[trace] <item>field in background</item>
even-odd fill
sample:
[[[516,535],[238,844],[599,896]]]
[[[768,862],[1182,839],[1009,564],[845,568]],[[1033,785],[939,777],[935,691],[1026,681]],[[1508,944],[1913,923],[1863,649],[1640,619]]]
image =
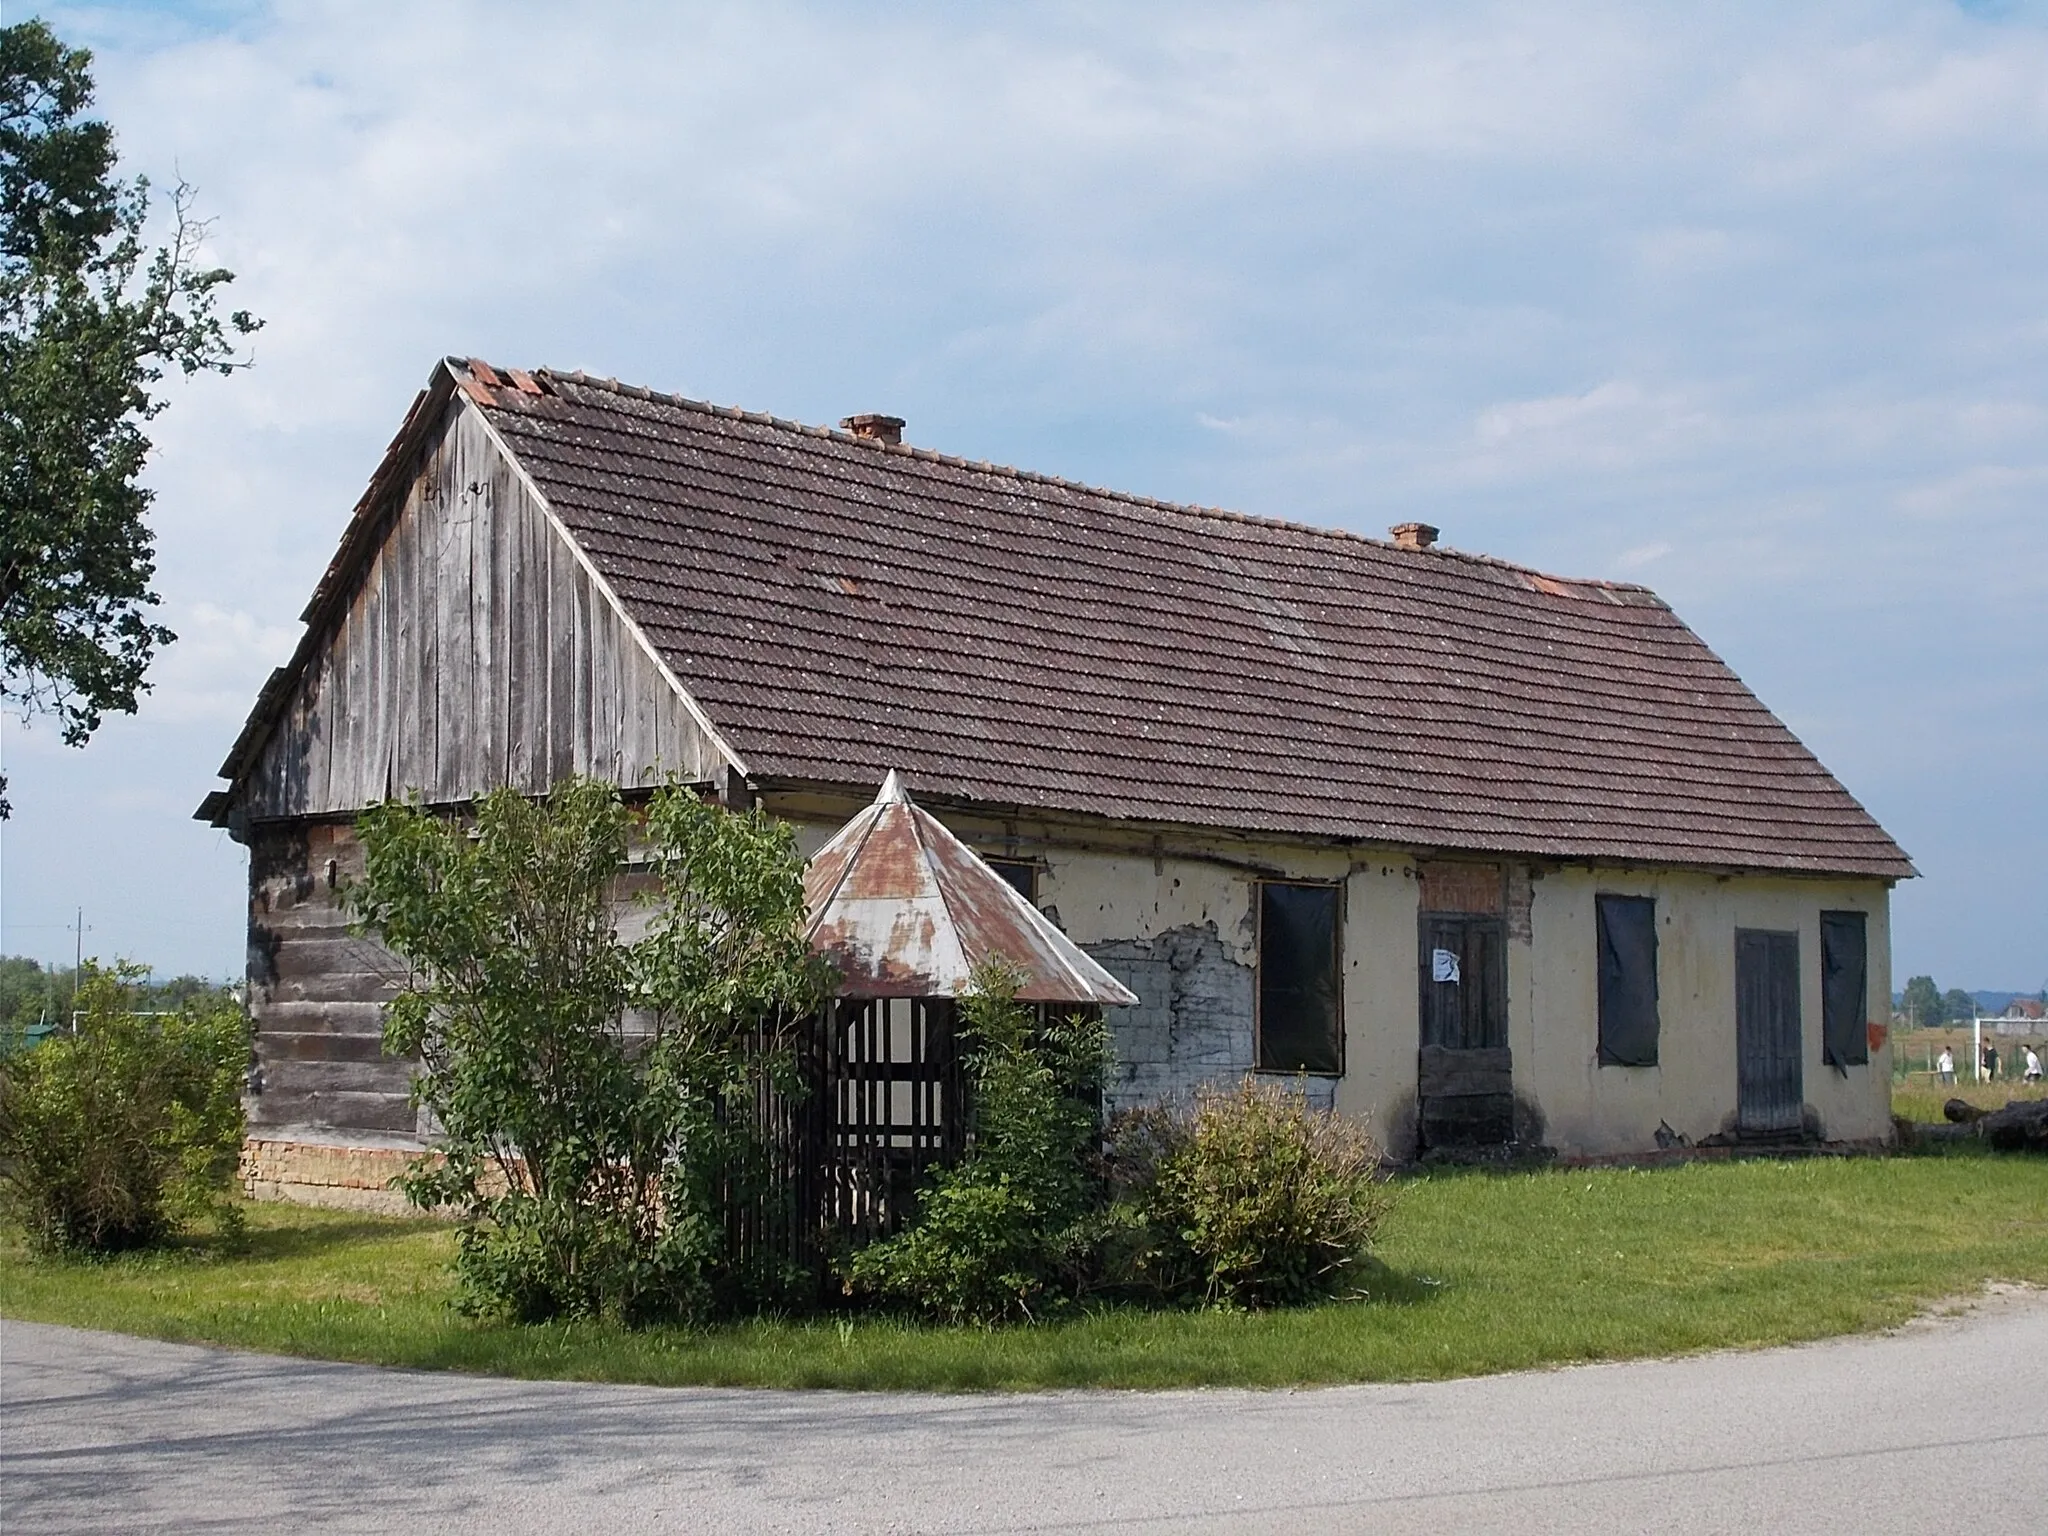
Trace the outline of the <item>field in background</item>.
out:
[[[1997,1109],[2014,1099],[2048,1097],[2048,1085],[2022,1085],[2020,1046],[2030,1043],[2048,1065],[2048,1025],[2033,1025],[2035,1035],[1999,1035],[1986,1028],[1984,1042],[1995,1045],[2000,1057],[1999,1078],[1993,1083],[1977,1083],[1973,1069],[1972,1034],[1968,1025],[1902,1032],[1894,1037],[1893,1113],[1918,1122],[1929,1123],[1943,1121],[1942,1107],[1947,1098],[1958,1097],[1981,1108]],[[1932,1067],[1945,1044],[1955,1056],[1957,1083],[1942,1084]]]
[[[2048,1183],[2041,1160],[1960,1153],[1888,1158],[1765,1160],[1646,1169],[1444,1172],[1404,1180],[1365,1296],[1349,1303],[1263,1315],[1107,1310],[1040,1327],[990,1330],[919,1327],[875,1316],[763,1322],[706,1330],[476,1324],[453,1313],[447,1268],[454,1232],[442,1224],[269,1206],[250,1206],[248,1249],[237,1254],[203,1238],[164,1253],[91,1264],[39,1261],[0,1236],[0,1312],[7,1316],[318,1357],[521,1376],[679,1384],[958,1390],[1072,1387],[1259,1386],[1450,1377],[1534,1366],[1787,1342],[1894,1325],[1940,1299],[1970,1295],[1993,1279],[2048,1285]]]

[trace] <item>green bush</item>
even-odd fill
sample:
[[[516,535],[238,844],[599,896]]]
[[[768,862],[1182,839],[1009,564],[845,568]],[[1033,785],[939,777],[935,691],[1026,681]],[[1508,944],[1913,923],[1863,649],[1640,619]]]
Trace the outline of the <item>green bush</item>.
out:
[[[729,1217],[743,1209],[763,1220],[788,1219],[789,1190],[771,1187],[756,1111],[764,1096],[799,1092],[789,1029],[828,985],[804,938],[803,866],[790,829],[756,812],[735,816],[679,787],[659,791],[641,814],[599,780],[566,780],[540,802],[501,789],[482,797],[468,826],[399,802],[376,807],[360,819],[367,874],[349,895],[361,923],[412,966],[411,982],[386,1014],[385,1048],[420,1061],[413,1091],[442,1127],[435,1155],[417,1160],[400,1185],[422,1208],[454,1207],[463,1218],[456,1265],[465,1310],[525,1320],[600,1315],[628,1322],[708,1318],[784,1303],[803,1276],[771,1243],[739,1244]],[[630,848],[642,851],[654,877],[644,937],[627,941],[617,929]]]
[[[0,1196],[36,1245],[46,1251],[111,1252],[155,1243],[187,1223],[210,1215],[232,1228],[239,1219],[230,1201],[244,1129],[241,1093],[249,1057],[249,1029],[240,1005],[219,993],[199,997],[177,1012],[153,1018],[135,1011],[144,972],[139,966],[109,969],[87,968],[77,993],[78,1027],[0,1062]]]
[[[1028,1320],[1074,1295],[1087,1265],[1101,1189],[1096,1172],[1101,1092],[1108,1065],[1107,1030],[1098,1017],[1075,1015],[1043,1023],[1015,1000],[1016,978],[997,966],[977,971],[972,995],[962,1001],[962,1041],[969,1069],[969,1151],[955,1167],[935,1171],[919,1202],[916,1218],[901,1234],[870,1244],[853,1255],[845,1271],[850,1291],[904,1303],[928,1316],[954,1321]]]
[[[1235,1091],[1204,1090],[1191,1105],[1136,1110],[1118,1117],[1109,1130],[1109,1178],[1114,1197],[1105,1235],[1103,1272],[1109,1284],[1166,1299],[1253,1308],[1304,1303],[1339,1295],[1364,1256],[1393,1197],[1376,1144],[1357,1122],[1310,1107],[1300,1093],[1249,1080]]]

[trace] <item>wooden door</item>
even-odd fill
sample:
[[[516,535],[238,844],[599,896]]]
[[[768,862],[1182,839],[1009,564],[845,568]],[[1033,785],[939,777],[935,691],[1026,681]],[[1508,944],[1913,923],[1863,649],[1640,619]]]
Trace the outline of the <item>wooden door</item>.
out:
[[[1483,1146],[1504,1144],[1514,1139],[1511,1057],[1507,1040],[1504,923],[1498,915],[1423,912],[1420,919],[1420,1044],[1418,1080],[1418,1129],[1424,1146]]]
[[[1736,934],[1736,1010],[1738,1069],[1738,1129],[1746,1134],[1772,1135],[1796,1134],[1802,1128],[1803,1095],[1798,934],[1794,933],[1739,929]]]

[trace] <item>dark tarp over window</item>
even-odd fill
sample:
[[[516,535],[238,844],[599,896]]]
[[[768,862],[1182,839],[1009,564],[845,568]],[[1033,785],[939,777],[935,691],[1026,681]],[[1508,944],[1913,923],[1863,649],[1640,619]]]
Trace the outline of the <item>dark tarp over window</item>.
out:
[[[1342,1043],[1338,988],[1338,888],[1326,885],[1261,883],[1258,970],[1258,1068],[1263,1071],[1335,1074],[1342,1072]]]
[[[1823,1061],[1838,1068],[1869,1063],[1867,1025],[1867,958],[1865,916],[1862,912],[1821,912],[1823,1011]]]
[[[1598,958],[1598,1059],[1601,1065],[1641,1067],[1657,1065],[1659,1031],[1655,902],[1652,898],[1600,894],[1596,898]]]

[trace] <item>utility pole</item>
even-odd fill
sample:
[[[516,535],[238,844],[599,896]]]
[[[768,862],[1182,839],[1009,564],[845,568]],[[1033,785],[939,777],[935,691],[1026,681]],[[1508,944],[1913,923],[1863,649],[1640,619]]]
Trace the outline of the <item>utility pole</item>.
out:
[[[82,904],[76,910],[74,930],[75,935],[74,980],[73,1000],[70,1012],[71,1034],[76,1035],[78,1031],[78,996],[82,970],[82,937],[84,925],[82,919]]]

